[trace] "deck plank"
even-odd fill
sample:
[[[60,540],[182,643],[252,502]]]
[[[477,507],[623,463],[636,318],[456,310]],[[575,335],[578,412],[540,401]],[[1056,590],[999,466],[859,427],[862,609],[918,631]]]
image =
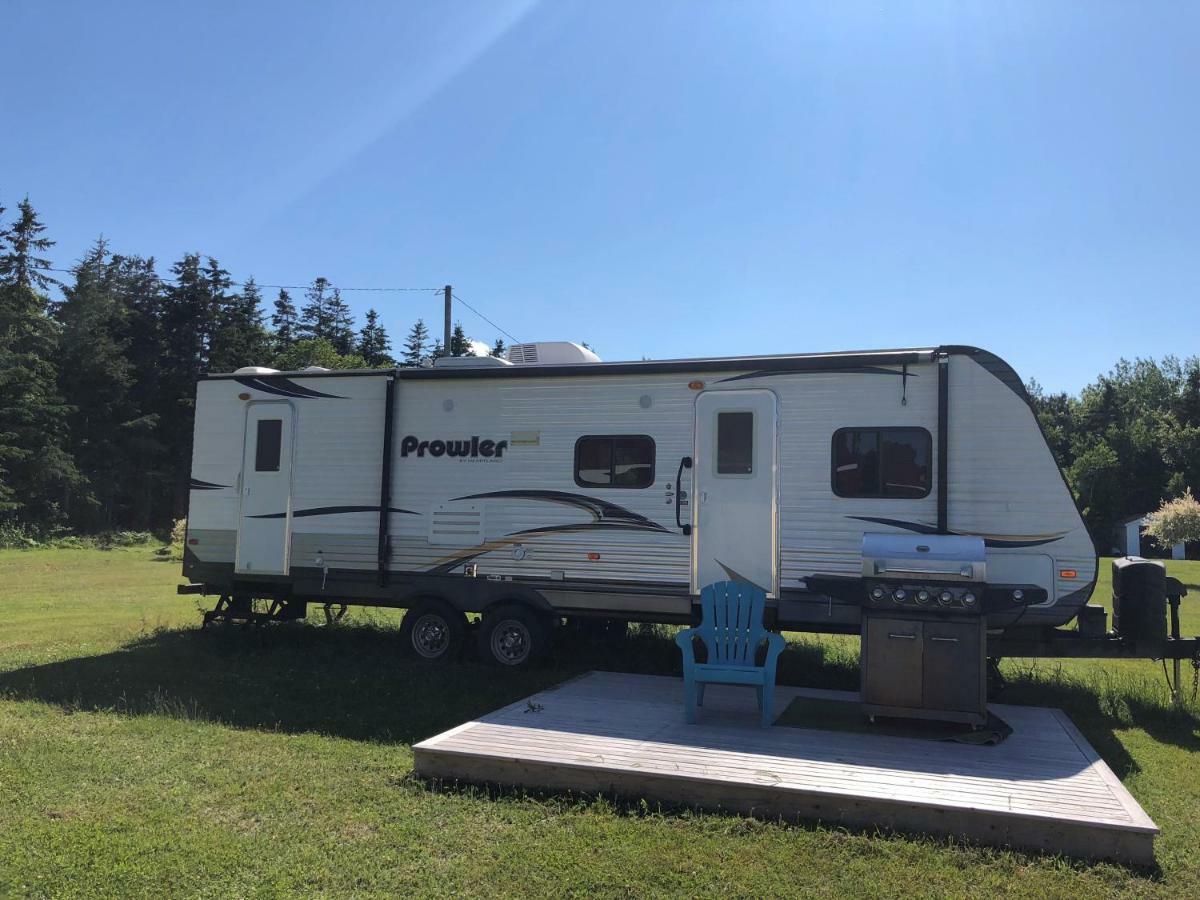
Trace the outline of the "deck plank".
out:
[[[955,835],[980,842],[1151,864],[1157,827],[1063,712],[1049,709],[996,705],[990,708],[1014,728],[1012,737],[995,747],[804,728],[760,728],[752,691],[710,686],[698,725],[684,723],[679,679],[594,671],[436,735],[414,746],[415,770],[424,777],[582,791],[608,792],[704,808],[718,808],[750,814]],[[777,687],[776,715],[798,696],[854,701],[855,693]]]

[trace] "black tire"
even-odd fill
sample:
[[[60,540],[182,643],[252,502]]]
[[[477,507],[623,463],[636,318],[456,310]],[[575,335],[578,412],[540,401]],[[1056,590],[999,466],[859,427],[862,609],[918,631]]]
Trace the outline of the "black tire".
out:
[[[429,662],[443,662],[457,657],[462,649],[466,632],[466,620],[463,614],[440,600],[429,599],[420,602],[406,612],[400,630],[402,652],[406,655]]]
[[[481,658],[486,662],[508,668],[514,668],[531,664],[545,656],[549,649],[551,631],[544,617],[529,607],[516,603],[500,605],[486,612],[479,627],[478,646]]]

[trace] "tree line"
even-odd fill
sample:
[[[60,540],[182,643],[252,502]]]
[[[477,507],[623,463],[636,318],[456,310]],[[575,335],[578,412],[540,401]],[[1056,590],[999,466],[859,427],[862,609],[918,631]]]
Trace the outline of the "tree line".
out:
[[[196,378],[205,372],[227,372],[251,364],[284,369],[414,366],[431,357],[473,355],[473,342],[458,322],[446,349],[419,318],[410,329],[397,360],[377,310],[370,308],[360,329],[338,288],[324,277],[314,278],[298,299],[281,288],[268,309],[254,278],[239,283],[211,256],[187,252],[161,276],[154,258],[116,253],[102,237],[60,278],[48,255],[54,245],[28,197],[17,205],[10,219],[0,205],[0,528],[43,536],[69,531],[88,534],[119,529],[161,531],[186,512]],[[490,349],[495,356],[506,352],[502,339]]]
[[[377,311],[371,308],[359,328],[336,285],[318,276],[296,298],[281,288],[268,306],[253,277],[239,283],[211,256],[187,252],[161,276],[153,258],[115,253],[102,237],[60,279],[48,256],[54,244],[28,198],[8,216],[0,206],[0,529],[23,529],[40,536],[65,531],[88,534],[117,529],[164,531],[187,510],[195,381],[202,373],[263,364],[280,369],[415,366],[430,357],[472,355],[472,342],[459,322],[446,349],[418,318],[407,334],[397,359]],[[1200,358],[1122,361],[1076,396],[1046,392],[1034,381],[1027,386],[1043,429],[1102,553],[1111,548],[1113,526],[1123,518],[1148,512],[1200,482]],[[490,351],[497,356],[506,350],[499,339]]]

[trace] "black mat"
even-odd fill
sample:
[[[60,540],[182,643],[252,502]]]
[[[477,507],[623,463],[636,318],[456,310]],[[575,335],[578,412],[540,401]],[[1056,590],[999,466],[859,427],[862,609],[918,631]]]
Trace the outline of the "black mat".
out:
[[[875,721],[871,722],[858,703],[805,697],[796,697],[773,723],[778,726],[825,730],[985,745],[999,744],[1013,733],[1011,726],[989,711],[988,723],[978,728],[958,723],[924,720],[876,717]]]

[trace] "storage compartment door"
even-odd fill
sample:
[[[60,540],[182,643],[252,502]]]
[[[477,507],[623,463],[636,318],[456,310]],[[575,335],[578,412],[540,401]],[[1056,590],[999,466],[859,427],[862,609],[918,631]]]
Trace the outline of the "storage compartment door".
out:
[[[931,709],[965,712],[981,712],[982,671],[981,660],[983,633],[978,620],[961,623],[951,622],[924,623],[924,705]]]
[[[917,621],[883,618],[868,615],[864,635],[865,662],[863,674],[862,701],[867,705],[919,709],[922,705],[923,629],[925,624]]]
[[[293,410],[290,403],[270,401],[248,404],[244,441],[238,538],[235,571],[244,574],[285,574],[289,571],[293,442]]]

